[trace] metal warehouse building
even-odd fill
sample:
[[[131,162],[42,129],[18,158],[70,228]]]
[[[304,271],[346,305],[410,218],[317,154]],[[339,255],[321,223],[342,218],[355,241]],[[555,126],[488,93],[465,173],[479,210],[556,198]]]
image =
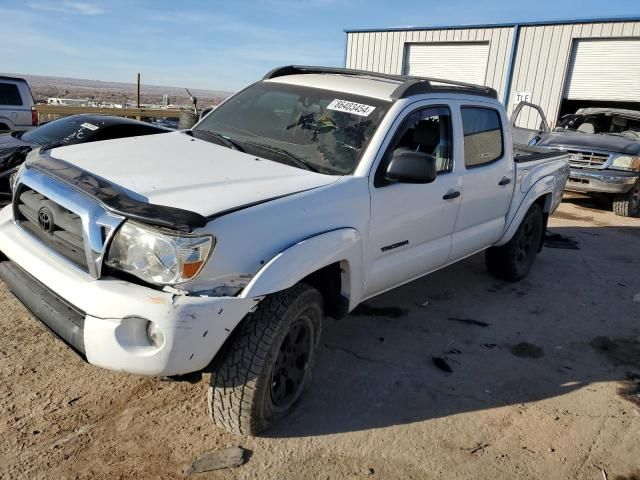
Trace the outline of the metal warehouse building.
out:
[[[394,74],[418,75],[487,85],[495,88],[510,113],[518,102],[524,99],[542,106],[551,124],[563,115],[585,106],[613,106],[640,110],[640,17],[636,18],[498,24],[486,25],[380,29],[376,30],[346,30],[345,65],[350,68]],[[537,117],[532,112],[522,115],[522,126],[537,127]]]

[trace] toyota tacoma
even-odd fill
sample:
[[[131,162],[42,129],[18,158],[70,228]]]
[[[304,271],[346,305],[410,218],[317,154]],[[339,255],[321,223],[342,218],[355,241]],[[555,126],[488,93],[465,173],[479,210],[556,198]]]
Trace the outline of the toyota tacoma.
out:
[[[542,244],[547,219],[558,205],[569,173],[567,154],[528,146],[514,147],[505,110],[493,89],[455,82],[322,67],[289,66],[276,69],[208,113],[192,130],[32,151],[14,179],[12,205],[0,211],[0,249],[5,257],[0,273],[8,288],[49,328],[93,365],[134,374],[177,377],[194,372],[211,372],[207,405],[215,424],[241,434],[257,434],[293,408],[308,382],[325,315],[340,319],[365,300],[484,250],[489,273],[513,282],[527,275]]]

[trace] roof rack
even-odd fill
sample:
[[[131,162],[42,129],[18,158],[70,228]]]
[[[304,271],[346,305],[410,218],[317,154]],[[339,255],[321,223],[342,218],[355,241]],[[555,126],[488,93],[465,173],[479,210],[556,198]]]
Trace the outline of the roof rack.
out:
[[[17,81],[26,81],[24,78],[8,76],[0,75],[0,80]]]
[[[498,98],[496,90],[489,87],[461,82],[435,78],[387,74],[361,70],[332,67],[290,65],[276,68],[266,74],[263,79],[271,79],[283,76],[302,74],[333,74],[368,77],[397,81],[400,85],[391,93],[391,98],[395,100],[421,94],[450,92],[465,93],[489,97],[494,99]]]

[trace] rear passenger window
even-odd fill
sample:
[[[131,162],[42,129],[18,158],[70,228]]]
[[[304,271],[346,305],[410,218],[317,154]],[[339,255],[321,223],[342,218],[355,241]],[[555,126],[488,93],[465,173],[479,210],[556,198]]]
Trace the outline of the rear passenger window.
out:
[[[474,167],[484,165],[492,162],[503,156],[503,138],[499,113],[494,109],[479,107],[463,107],[461,110],[463,123],[464,139],[464,149],[465,165],[468,167]]]
[[[22,106],[23,104],[17,85],[10,83],[0,83],[0,105]]]

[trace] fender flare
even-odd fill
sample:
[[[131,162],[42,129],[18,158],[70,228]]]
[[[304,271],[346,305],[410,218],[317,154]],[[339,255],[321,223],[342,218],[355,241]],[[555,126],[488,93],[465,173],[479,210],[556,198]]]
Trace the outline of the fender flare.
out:
[[[555,177],[551,176],[547,176],[540,179],[535,183],[531,187],[526,194],[509,222],[507,227],[504,233],[494,246],[500,246],[509,242],[519,227],[524,217],[533,203],[542,196],[549,195],[553,196],[556,185]],[[550,213],[551,201],[545,202],[545,213]]]
[[[342,228],[313,236],[299,242],[287,248],[276,255],[260,269],[239,295],[240,298],[253,298],[260,297],[286,289],[291,287],[309,275],[327,266],[337,262],[341,262],[342,279],[341,286],[342,294],[349,299],[350,307],[360,299],[363,281],[363,252],[362,239],[359,231],[353,228]]]

